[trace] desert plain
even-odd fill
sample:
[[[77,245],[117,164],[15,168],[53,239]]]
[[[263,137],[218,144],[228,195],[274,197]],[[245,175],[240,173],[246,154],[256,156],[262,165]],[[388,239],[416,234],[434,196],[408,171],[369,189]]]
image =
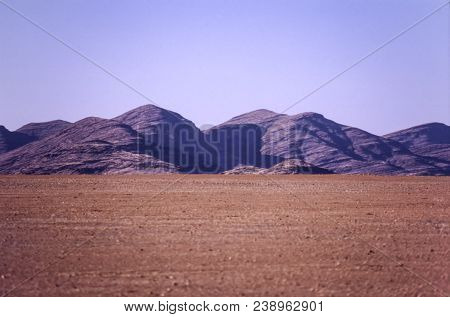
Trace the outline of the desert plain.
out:
[[[0,176],[0,294],[4,296],[414,296],[450,296],[450,177],[400,177],[333,175],[174,175],[66,176]]]

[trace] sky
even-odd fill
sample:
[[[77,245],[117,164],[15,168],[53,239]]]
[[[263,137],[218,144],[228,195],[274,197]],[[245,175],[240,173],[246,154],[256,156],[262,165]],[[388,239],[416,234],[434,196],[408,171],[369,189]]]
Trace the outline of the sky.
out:
[[[136,0],[130,1],[90,0],[0,0],[0,123],[12,131],[27,123],[63,119],[73,122],[89,116],[111,118],[131,109],[150,102],[4,6],[3,1],[144,95],[158,105],[179,113],[197,124],[218,124],[240,114],[262,108],[280,112],[441,5],[447,0],[226,0]],[[285,113],[294,114],[309,111],[318,112],[339,123],[357,127],[379,135],[428,122],[442,122],[450,125],[449,9],[448,5]]]

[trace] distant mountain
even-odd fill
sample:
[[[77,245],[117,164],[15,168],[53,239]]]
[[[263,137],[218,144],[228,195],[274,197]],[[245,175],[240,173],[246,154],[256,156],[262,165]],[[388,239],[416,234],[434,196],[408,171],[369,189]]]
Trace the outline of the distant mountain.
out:
[[[279,114],[269,110],[263,109],[259,109],[254,111],[243,114],[235,117],[217,126],[216,128],[225,126],[245,124],[253,124],[265,127],[270,125],[277,120],[284,117],[288,116],[284,114]]]
[[[137,132],[143,139],[142,145],[139,150],[160,160],[167,162],[179,167],[180,171],[187,172],[201,172],[214,171],[217,169],[214,162],[208,165],[199,154],[207,149],[211,150],[209,145],[205,144],[202,131],[196,127],[194,123],[177,113],[152,105],[144,105],[123,114],[113,119],[129,126]]]
[[[445,160],[450,162],[450,127],[441,123],[429,123],[402,130],[397,132],[391,133],[384,136],[385,138],[396,141],[402,144],[412,152],[421,156],[432,157],[441,160]]]
[[[330,173],[393,175],[450,175],[449,146],[449,127],[438,123],[419,126],[389,134],[383,137],[374,135],[360,129],[340,124],[312,112],[289,115],[281,114],[262,109],[243,114],[205,131],[198,129],[193,122],[174,112],[152,105],[146,105],[127,112],[113,119],[87,118],[72,124],[64,121],[28,124],[14,133],[0,126],[0,173],[17,173],[38,174],[61,173],[81,174],[134,173],[213,173],[244,174],[248,173],[271,174],[305,173],[307,166],[312,173]]]
[[[23,133],[36,139],[37,140],[43,139],[49,136],[52,136],[57,134],[63,130],[71,126],[73,124],[66,121],[60,120],[56,120],[47,122],[39,123],[30,123],[18,129],[17,132]]]
[[[22,146],[35,140],[35,138],[25,134],[18,132],[12,132],[7,129],[3,126],[0,126],[0,154],[10,151]]]
[[[116,121],[92,117],[78,121],[60,133],[28,144],[0,156],[0,170],[4,173],[45,174],[61,173],[70,174],[87,174],[136,173],[171,172],[177,172],[176,168],[171,164],[157,160],[149,155],[138,153],[138,149],[144,140],[129,126]]]
[[[450,166],[433,159],[428,159],[413,153],[399,142],[374,135],[359,129],[342,125],[330,120],[319,114],[310,112],[291,116],[273,113],[266,111],[261,110],[244,114],[207,131],[222,130],[238,122],[242,126],[246,120],[253,123],[257,122],[258,129],[261,136],[261,146],[260,151],[262,155],[284,159],[297,158],[322,168],[338,173],[378,174],[399,175],[411,174],[424,175],[438,175],[450,173]]]

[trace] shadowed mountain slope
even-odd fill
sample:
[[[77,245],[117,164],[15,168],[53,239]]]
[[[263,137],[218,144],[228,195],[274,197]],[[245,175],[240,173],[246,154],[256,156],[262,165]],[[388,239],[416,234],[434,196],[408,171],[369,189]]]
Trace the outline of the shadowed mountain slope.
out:
[[[10,151],[22,146],[35,140],[35,138],[25,134],[18,132],[12,132],[7,129],[3,126],[0,126],[0,154]]]
[[[402,144],[412,152],[422,156],[433,157],[437,159],[450,161],[450,127],[441,123],[431,123],[417,126],[388,134],[384,136],[385,138],[396,141]]]
[[[264,130],[259,125],[250,123],[244,124],[233,124],[228,123],[223,125],[212,128],[205,132],[206,142],[211,145],[215,151],[217,163],[219,167],[218,172],[232,169],[238,166],[251,166],[269,168],[283,159],[262,152]]]
[[[194,123],[177,113],[152,105],[145,105],[127,112],[113,119],[124,124],[128,125],[138,132],[142,137],[142,145],[139,150],[158,159],[172,164],[180,168],[180,171],[192,173],[209,172],[215,172],[217,168],[216,164],[217,158],[215,154],[217,151],[205,142],[203,132],[196,127]],[[215,155],[206,162],[205,155],[206,151],[209,156]]]

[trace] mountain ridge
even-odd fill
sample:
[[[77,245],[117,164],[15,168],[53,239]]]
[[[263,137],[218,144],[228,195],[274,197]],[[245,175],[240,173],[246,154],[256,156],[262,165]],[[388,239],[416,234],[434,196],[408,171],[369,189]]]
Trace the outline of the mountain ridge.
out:
[[[31,123],[27,124],[16,130],[18,132],[29,135],[37,140],[39,140],[55,134],[71,126],[72,123],[62,120],[52,120],[52,121],[36,123]]]
[[[25,173],[29,174],[62,173],[116,173],[125,172],[130,173],[169,172],[220,173],[241,166],[254,166],[254,171],[269,169],[278,164],[283,172],[283,161],[294,160],[334,173],[354,174],[405,175],[450,175],[450,127],[441,123],[430,123],[401,130],[382,136],[378,136],[357,128],[337,123],[318,113],[308,112],[291,115],[281,114],[265,109],[259,109],[236,116],[205,131],[200,131],[193,122],[175,112],[153,105],[143,105],[111,119],[88,117],[73,123],[60,120],[28,124],[14,132],[0,127],[0,154],[3,146],[3,152],[0,156],[0,173]],[[19,138],[19,143],[10,142],[12,136]],[[145,161],[149,163],[145,171]]]

